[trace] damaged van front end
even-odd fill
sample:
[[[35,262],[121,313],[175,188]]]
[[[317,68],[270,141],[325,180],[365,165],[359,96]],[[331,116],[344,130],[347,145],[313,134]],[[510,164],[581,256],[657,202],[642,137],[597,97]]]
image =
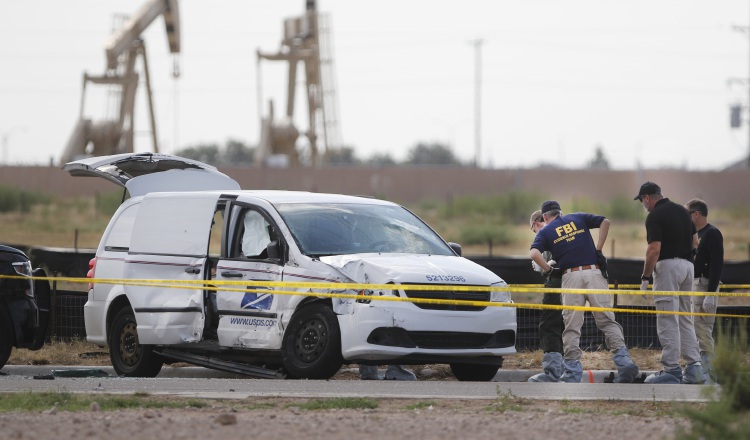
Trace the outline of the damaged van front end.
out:
[[[363,298],[342,300],[336,309],[341,329],[343,355],[346,360],[376,364],[385,362],[407,364],[456,363],[502,365],[502,356],[515,354],[516,313],[514,308],[506,306],[512,301],[506,283],[491,272],[466,259],[440,255],[408,255],[359,254],[325,257],[320,259],[355,283],[393,286],[387,289],[362,289],[358,292]]]

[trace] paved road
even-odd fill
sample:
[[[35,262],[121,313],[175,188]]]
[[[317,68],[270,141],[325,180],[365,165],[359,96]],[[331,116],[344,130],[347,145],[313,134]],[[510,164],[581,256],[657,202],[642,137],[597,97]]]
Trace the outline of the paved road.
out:
[[[532,399],[559,400],[609,400],[650,401],[683,401],[688,402],[707,401],[702,392],[703,386],[592,383],[570,384],[537,384],[518,381],[470,382],[442,381],[419,381],[415,382],[338,380],[323,381],[303,380],[284,380],[233,378],[229,375],[200,368],[165,368],[159,378],[145,379],[110,377],[64,378],[56,377],[52,380],[33,379],[33,375],[48,374],[57,367],[33,367],[7,366],[1,370],[8,375],[0,376],[0,392],[49,391],[64,390],[79,393],[132,393],[136,392],[209,398],[246,399],[259,396],[268,397],[302,397],[306,398],[353,397],[428,399],[494,399],[508,395]],[[111,373],[107,367],[92,367]]]

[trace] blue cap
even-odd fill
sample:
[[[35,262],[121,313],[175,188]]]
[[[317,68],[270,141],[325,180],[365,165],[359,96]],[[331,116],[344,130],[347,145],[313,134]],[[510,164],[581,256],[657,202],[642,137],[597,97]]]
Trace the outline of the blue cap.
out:
[[[561,208],[558,202],[550,200],[551,201],[545,201],[541,206],[541,210],[543,214],[553,210],[561,210]]]

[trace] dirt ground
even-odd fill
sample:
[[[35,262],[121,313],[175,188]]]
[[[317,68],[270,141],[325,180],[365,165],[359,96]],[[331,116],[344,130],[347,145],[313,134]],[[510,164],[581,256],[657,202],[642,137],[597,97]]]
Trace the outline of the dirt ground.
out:
[[[49,410],[43,414],[15,412],[0,414],[0,430],[3,439],[87,439],[130,440],[137,438],[174,439],[198,438],[203,439],[260,438],[269,439],[293,439],[297,438],[334,440],[429,439],[509,439],[540,440],[557,439],[596,440],[633,438],[644,439],[674,438],[677,425],[687,423],[684,419],[659,415],[660,410],[649,403],[599,402],[597,412],[592,412],[574,402],[522,401],[513,402],[464,400],[438,401],[414,409],[412,400],[381,400],[375,409],[302,410],[290,399],[254,398],[252,402],[239,403],[218,401],[206,408],[129,410],[111,412],[93,411],[71,413]]]
[[[641,439],[657,439],[674,438],[676,426],[690,423],[676,413],[674,404],[659,402],[595,401],[542,401],[507,396],[492,400],[442,400],[428,402],[404,399],[379,400],[377,409],[302,410],[298,406],[306,399],[260,398],[242,401],[214,401],[204,408],[69,412],[50,410],[40,413],[0,413],[0,439],[86,438],[131,439],[146,433],[151,438],[166,439],[247,437],[256,434],[266,439],[302,437],[312,439],[379,439],[474,439],[521,438],[525,440],[544,439],[622,439],[629,436]],[[109,365],[109,358],[97,348],[84,343],[51,345],[38,353],[15,349],[10,364]],[[542,353],[536,350],[507,357],[503,369],[539,369]],[[455,380],[446,364],[426,366],[409,366],[421,380]],[[583,364],[586,369],[612,369],[610,353],[601,351],[584,353]],[[659,350],[634,349],[631,354],[643,370],[658,368]],[[338,372],[332,380],[359,380],[355,365]]]

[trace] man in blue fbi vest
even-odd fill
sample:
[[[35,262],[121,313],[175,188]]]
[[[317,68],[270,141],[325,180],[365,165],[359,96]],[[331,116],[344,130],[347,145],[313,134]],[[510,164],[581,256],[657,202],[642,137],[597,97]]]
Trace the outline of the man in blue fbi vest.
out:
[[[581,289],[608,290],[608,281],[602,272],[602,266],[607,263],[601,251],[606,240],[611,222],[606,217],[585,213],[574,213],[563,216],[559,203],[555,201],[546,201],[541,206],[542,216],[547,226],[539,230],[531,247],[530,258],[546,272],[553,276],[562,276],[562,289]],[[616,322],[613,311],[593,313],[597,327],[605,334],[606,346],[614,353],[612,358],[619,374],[613,381],[620,383],[632,383],[638,375],[639,369],[630,357],[624,341],[622,327]],[[562,311],[565,327],[563,334],[564,357],[562,382],[577,383],[581,381],[582,371],[580,342],[581,328],[584,322],[584,311],[567,309]],[[591,307],[611,308],[611,300],[608,294],[590,294],[562,293],[562,306],[583,307],[587,301]],[[549,250],[557,266],[550,266],[541,254]],[[590,229],[599,229],[599,237],[595,246]]]

